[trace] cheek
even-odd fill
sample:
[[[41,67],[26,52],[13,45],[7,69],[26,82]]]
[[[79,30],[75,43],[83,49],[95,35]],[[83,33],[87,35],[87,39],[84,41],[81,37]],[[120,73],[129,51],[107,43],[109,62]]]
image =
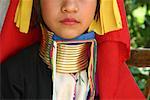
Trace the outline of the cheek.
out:
[[[83,10],[82,17],[84,21],[84,23],[85,23],[90,24],[94,18],[95,14],[96,6],[94,3],[91,7],[91,5],[87,5],[85,10]],[[88,22],[89,23],[87,23],[87,22]]]
[[[56,15],[56,11],[52,9],[54,8],[50,5],[44,5],[41,10],[42,11],[42,15],[44,22],[48,25],[54,21]]]

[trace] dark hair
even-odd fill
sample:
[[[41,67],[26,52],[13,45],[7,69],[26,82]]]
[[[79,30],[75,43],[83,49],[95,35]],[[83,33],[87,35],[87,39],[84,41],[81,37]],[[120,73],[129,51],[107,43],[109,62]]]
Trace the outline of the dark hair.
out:
[[[33,13],[36,13],[37,18],[38,16],[37,22],[40,23],[41,23],[42,16],[41,13],[40,0],[33,0]]]
[[[97,0],[97,4],[95,14],[94,18],[97,22],[100,17],[100,0]]]

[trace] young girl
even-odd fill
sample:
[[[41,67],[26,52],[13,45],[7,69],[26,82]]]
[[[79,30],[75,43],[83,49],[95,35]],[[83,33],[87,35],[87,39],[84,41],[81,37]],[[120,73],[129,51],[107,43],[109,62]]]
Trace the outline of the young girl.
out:
[[[101,2],[98,0],[40,0],[39,2],[35,0],[36,10],[41,11],[39,14],[42,32],[42,36],[41,43],[36,44],[25,49],[21,52],[15,56],[11,58],[2,64],[2,97],[12,99],[42,99],[65,100],[84,100],[89,99],[91,100],[98,99],[98,94],[101,99],[121,99],[125,98],[129,99],[137,98],[144,99],[144,97],[138,88],[130,74],[124,62],[127,60],[129,51],[129,40],[127,27],[124,12],[124,17],[120,16],[121,14],[117,6],[123,6],[118,4],[116,0],[101,0]],[[37,4],[41,9],[37,8]],[[96,37],[95,41],[95,33],[97,33]],[[95,78],[95,72],[97,75]],[[17,17],[15,20],[17,21]],[[22,4],[23,7],[23,1]]]

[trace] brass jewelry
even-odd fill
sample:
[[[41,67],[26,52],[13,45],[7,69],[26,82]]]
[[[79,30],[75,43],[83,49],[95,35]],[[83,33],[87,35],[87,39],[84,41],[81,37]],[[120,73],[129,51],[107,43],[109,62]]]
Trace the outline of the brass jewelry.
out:
[[[62,42],[58,41],[60,42],[57,42],[57,47],[56,64],[56,71],[62,73],[75,73],[87,68],[89,63],[89,53],[91,44],[89,42],[77,43]],[[42,28],[42,33],[43,35],[40,50],[40,56],[43,60],[49,67],[50,69],[54,69],[52,68],[51,59],[52,61],[51,55],[53,47],[53,41],[52,36],[53,38],[53,33],[46,30],[47,29]]]

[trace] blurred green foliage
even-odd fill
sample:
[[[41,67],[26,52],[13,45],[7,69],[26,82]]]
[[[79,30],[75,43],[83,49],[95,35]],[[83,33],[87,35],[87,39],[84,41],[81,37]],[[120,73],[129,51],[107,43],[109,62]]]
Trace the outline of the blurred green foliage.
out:
[[[131,37],[131,44],[132,48],[136,48],[141,47],[150,48],[150,0],[125,0],[125,8],[126,10],[128,23]]]
[[[149,78],[149,76],[150,68],[138,68],[133,66],[129,68],[131,69],[130,70],[134,77],[136,82],[137,82],[138,85],[141,90],[144,91],[144,89],[146,85],[147,81]]]
[[[125,7],[127,16],[128,24],[130,32],[131,40],[131,48],[150,48],[150,0],[124,0],[125,4]],[[150,77],[150,68],[141,68],[133,67],[134,66],[130,67],[130,71],[131,71],[140,89],[143,91],[145,87],[147,81]]]

